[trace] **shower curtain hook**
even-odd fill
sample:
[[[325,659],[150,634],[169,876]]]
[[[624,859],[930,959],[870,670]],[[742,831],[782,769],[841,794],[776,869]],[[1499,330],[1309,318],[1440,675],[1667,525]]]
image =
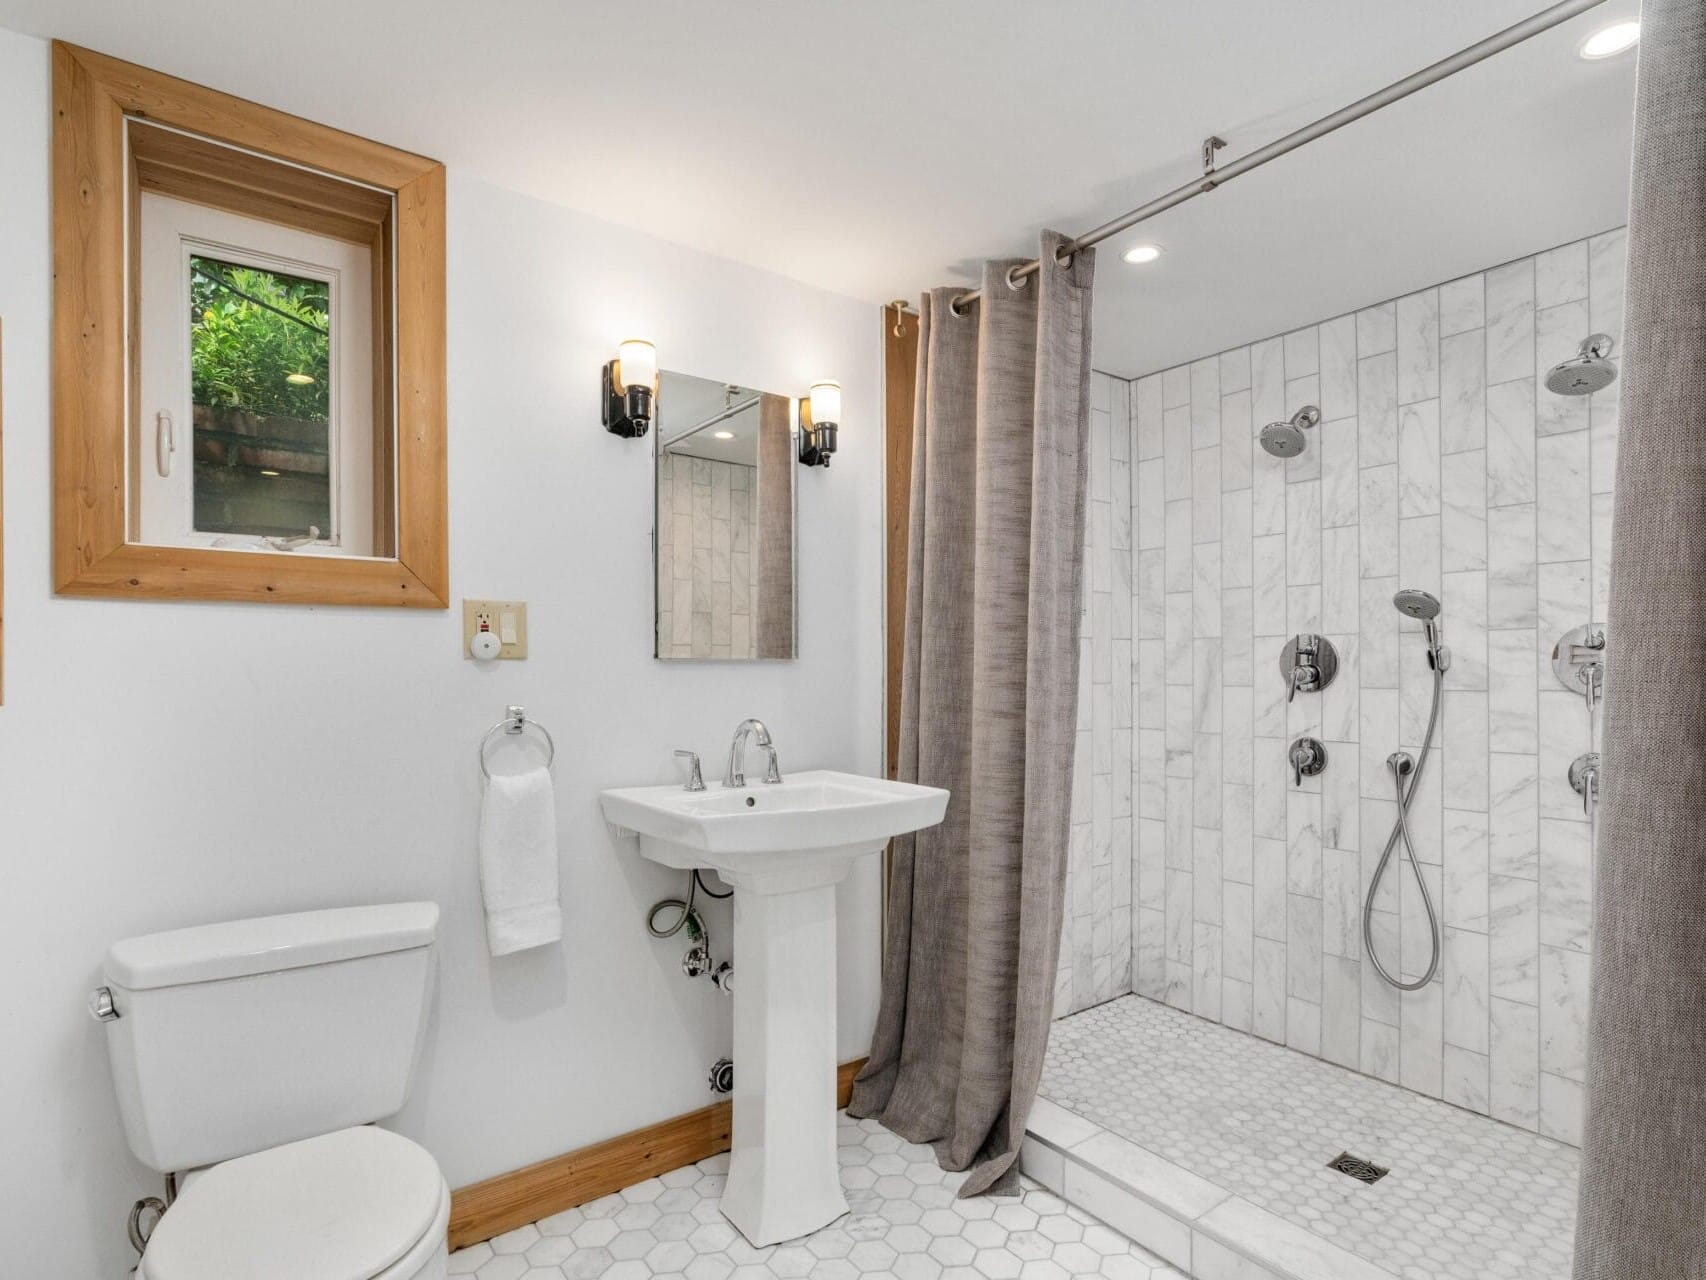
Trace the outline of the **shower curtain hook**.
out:
[[[1216,135],[1210,135],[1201,143],[1201,155],[1204,180],[1201,189],[1205,191],[1211,190],[1219,183],[1215,175],[1215,155],[1217,151],[1224,148],[1228,145],[1225,140]]]

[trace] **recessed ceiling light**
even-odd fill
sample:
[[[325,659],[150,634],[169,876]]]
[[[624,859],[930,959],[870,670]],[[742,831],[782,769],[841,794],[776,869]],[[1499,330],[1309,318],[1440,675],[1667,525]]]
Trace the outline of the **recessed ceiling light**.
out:
[[[271,477],[277,477],[281,474],[279,471],[272,469],[263,469],[259,472],[262,476]]]
[[[1638,42],[1641,24],[1633,19],[1611,24],[1596,31],[1578,49],[1579,57],[1589,60],[1596,60],[1611,57],[1630,49]]]
[[[1153,262],[1160,256],[1162,251],[1160,247],[1152,243],[1141,243],[1127,250],[1123,256],[1127,263],[1139,265]]]
[[[721,440],[731,440],[735,438],[735,434],[730,431],[722,430],[713,433],[714,438]]]

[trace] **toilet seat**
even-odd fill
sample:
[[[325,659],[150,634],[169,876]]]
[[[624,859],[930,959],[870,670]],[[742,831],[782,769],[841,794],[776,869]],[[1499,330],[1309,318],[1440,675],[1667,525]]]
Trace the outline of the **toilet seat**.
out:
[[[215,1165],[192,1178],[154,1230],[136,1275],[143,1280],[410,1280],[442,1274],[450,1194],[435,1161],[425,1150],[397,1133],[361,1125],[281,1146]]]

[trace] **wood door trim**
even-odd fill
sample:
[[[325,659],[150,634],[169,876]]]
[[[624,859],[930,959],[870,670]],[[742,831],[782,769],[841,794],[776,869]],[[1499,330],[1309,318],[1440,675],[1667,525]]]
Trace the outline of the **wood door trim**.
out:
[[[4,513],[3,423],[4,417],[3,332],[0,332],[0,705],[4,700],[4,687],[3,683],[4,665]]]
[[[885,636],[886,656],[885,705],[887,777],[894,780],[897,768],[904,650],[912,462],[918,355],[919,316],[890,306],[882,310],[885,396]]]
[[[450,1248],[456,1250],[731,1149],[731,1103],[724,1101],[476,1183],[453,1192],[448,1233]],[[836,1106],[846,1106],[853,1079],[866,1060],[861,1058],[838,1067]]]

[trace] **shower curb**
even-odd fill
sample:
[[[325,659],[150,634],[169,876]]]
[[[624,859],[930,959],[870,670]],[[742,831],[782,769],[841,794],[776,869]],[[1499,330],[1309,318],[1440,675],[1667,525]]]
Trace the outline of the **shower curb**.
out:
[[[1075,1113],[1039,1095],[1034,1105],[1021,1151],[1021,1171],[1049,1191],[1114,1228],[1196,1280],[1399,1280],[1394,1274]]]

